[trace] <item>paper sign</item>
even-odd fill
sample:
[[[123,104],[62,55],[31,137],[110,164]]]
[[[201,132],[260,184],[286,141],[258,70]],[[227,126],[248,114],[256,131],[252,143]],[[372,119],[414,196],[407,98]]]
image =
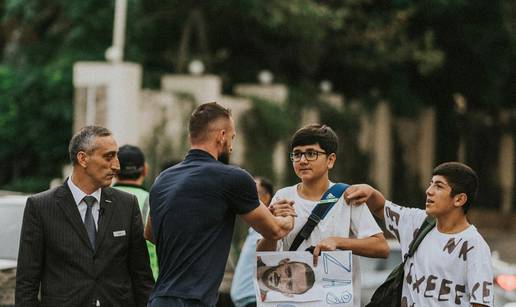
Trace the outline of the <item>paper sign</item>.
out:
[[[254,281],[257,298],[257,306],[268,307],[316,307],[333,306],[338,307],[353,306],[352,269],[352,251],[334,251],[332,252],[323,252],[319,258],[317,267],[313,267],[313,255],[308,252],[257,252],[256,267],[256,277]]]

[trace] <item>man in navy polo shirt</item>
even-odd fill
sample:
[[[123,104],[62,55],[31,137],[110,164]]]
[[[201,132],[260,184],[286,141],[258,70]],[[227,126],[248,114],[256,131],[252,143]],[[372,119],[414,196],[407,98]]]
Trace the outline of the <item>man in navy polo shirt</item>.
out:
[[[189,128],[191,148],[184,161],[162,172],[156,180],[150,192],[150,209],[152,229],[147,229],[146,233],[148,238],[150,231],[156,243],[160,273],[148,305],[152,307],[173,306],[215,306],[217,299],[217,291],[222,280],[234,227],[235,215],[239,215],[252,227],[267,238],[280,239],[292,229],[295,213],[290,202],[284,201],[274,205],[284,208],[281,216],[273,216],[265,205],[259,203],[255,181],[247,172],[238,167],[228,165],[235,133],[234,123],[229,110],[215,103],[206,103],[196,108],[190,117]]]

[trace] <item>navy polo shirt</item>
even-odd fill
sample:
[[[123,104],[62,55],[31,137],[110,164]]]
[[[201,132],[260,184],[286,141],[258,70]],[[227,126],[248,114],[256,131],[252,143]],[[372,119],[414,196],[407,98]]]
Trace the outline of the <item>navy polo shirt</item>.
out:
[[[150,205],[153,233],[156,243],[159,267],[159,275],[151,298],[162,296],[170,296],[191,299],[196,299],[209,306],[215,305],[217,300],[217,292],[222,280],[232,237],[236,215],[248,213],[259,206],[259,202],[255,183],[250,174],[238,167],[224,164],[216,160],[207,152],[195,149],[189,151],[184,161],[162,172],[156,180],[150,191]]]

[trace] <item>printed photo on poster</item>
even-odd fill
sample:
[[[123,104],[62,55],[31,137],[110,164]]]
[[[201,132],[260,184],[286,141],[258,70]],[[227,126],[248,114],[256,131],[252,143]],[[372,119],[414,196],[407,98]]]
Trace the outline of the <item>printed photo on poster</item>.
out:
[[[258,252],[256,259],[256,273],[255,286],[258,306],[287,306],[292,307],[301,306],[306,307],[319,306],[352,306],[353,299],[352,280],[352,259],[350,251],[337,251],[333,252],[323,252],[320,257],[318,267],[313,267],[313,256],[308,252]]]

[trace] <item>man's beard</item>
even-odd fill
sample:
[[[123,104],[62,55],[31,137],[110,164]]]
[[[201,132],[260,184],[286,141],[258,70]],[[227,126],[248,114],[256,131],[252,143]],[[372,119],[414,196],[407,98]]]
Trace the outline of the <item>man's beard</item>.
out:
[[[228,148],[227,147],[227,142],[224,147],[224,151],[220,154],[219,155],[217,160],[225,164],[229,164],[230,156],[230,152]]]

